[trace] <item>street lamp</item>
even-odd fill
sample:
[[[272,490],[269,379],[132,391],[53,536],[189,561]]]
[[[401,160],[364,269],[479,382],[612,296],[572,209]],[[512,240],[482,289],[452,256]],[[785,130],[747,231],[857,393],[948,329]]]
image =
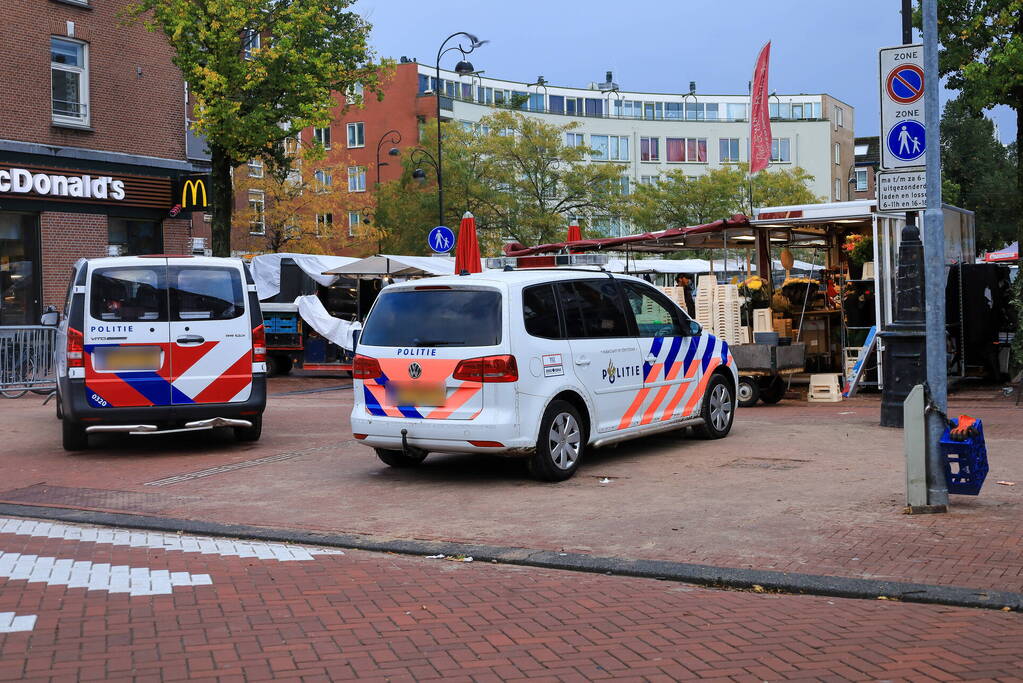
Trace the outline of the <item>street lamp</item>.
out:
[[[383,144],[389,139],[391,144],[396,145],[400,143],[402,139],[400,132],[395,129],[391,129],[383,134],[378,141],[376,149],[376,186],[379,187],[381,180],[381,167],[389,163],[380,161],[380,154]],[[388,156],[400,156],[400,150],[396,147],[392,147],[388,152]]]
[[[412,163],[417,166],[412,174],[412,178],[423,183],[426,178],[426,173],[419,165],[424,161],[431,165],[438,175],[438,184],[439,182],[439,166],[436,158],[423,148],[417,148],[412,151],[409,158]],[[443,223],[442,219],[439,225]]]
[[[465,32],[456,32],[447,37],[439,47],[435,65],[435,73],[437,86],[436,101],[437,135],[437,155],[433,160],[437,172],[438,192],[438,225],[444,225],[444,208],[442,172],[441,104],[441,93],[440,62],[443,55],[452,50],[458,50],[463,58],[455,65],[455,72],[460,76],[473,74],[476,70],[466,56],[489,41],[481,40],[475,35]],[[464,37],[470,41],[467,48],[461,42],[451,47],[445,48],[449,41],[459,37]],[[416,171],[421,173],[420,168]],[[413,177],[417,177],[414,172]],[[423,173],[421,177],[426,177]]]
[[[545,79],[542,75],[537,78],[536,82],[528,84],[526,87],[537,87],[535,88],[543,87],[544,91],[544,103],[541,111],[546,112],[547,103],[548,95],[548,90]]]
[[[613,81],[613,75],[612,71],[606,71],[606,81],[598,85],[597,87],[601,93],[605,94],[607,103],[608,117],[611,115],[610,98],[610,93],[614,93],[617,95],[619,103],[621,101],[622,97],[620,93],[618,84]]]
[[[683,120],[689,120],[687,109],[688,98],[692,98],[695,106],[699,101],[696,92],[696,85],[695,81],[690,81],[690,91],[683,96]],[[699,114],[696,110],[696,118],[693,120],[699,120]]]

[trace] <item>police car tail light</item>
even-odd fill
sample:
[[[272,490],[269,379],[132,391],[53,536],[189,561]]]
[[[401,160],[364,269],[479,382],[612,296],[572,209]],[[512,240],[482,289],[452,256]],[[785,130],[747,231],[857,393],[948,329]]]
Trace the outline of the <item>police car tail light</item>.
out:
[[[362,379],[360,380],[373,379],[379,377],[383,374],[379,363],[376,359],[360,355],[356,355],[353,362],[352,369],[352,375],[353,379]]]
[[[67,331],[66,354],[68,367],[84,367],[84,338],[83,333],[75,329],[69,327]]]
[[[265,329],[263,323],[252,330],[252,352],[253,362],[266,362],[266,350]]]
[[[458,380],[490,383],[513,382],[518,380],[517,364],[514,355],[497,355],[464,360],[459,363],[453,374],[453,378]]]

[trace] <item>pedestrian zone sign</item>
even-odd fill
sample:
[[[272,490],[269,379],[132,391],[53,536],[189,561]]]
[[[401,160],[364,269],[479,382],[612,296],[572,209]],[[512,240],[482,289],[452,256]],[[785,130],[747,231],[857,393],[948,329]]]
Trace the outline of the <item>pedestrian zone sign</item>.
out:
[[[431,250],[437,253],[446,253],[454,247],[455,239],[454,235],[450,228],[443,226],[437,226],[430,231],[428,238],[428,244]]]
[[[879,53],[881,104],[881,168],[887,170],[922,167],[927,143],[924,100],[925,84],[923,68],[923,46],[918,44],[881,49]]]

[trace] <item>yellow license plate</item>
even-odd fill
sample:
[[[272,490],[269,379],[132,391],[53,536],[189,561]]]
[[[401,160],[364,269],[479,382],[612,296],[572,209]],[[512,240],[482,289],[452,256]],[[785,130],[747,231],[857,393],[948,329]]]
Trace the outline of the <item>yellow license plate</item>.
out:
[[[120,348],[114,347],[110,348],[98,347],[95,352],[97,369],[116,372],[125,371],[157,371],[160,367],[160,347],[124,347]]]
[[[398,405],[416,405],[439,406],[443,405],[446,400],[446,388],[442,385],[416,385],[412,386],[406,386],[398,388],[395,395],[395,403]]]

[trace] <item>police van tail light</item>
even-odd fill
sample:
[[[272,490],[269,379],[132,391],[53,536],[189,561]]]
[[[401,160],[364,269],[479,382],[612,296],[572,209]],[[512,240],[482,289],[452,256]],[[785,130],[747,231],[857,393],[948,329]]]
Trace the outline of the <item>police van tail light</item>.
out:
[[[254,363],[262,362],[266,362],[266,350],[265,329],[263,323],[252,330],[252,359]]]
[[[365,380],[380,377],[383,373],[378,361],[376,359],[360,355],[356,355],[353,362],[352,369],[352,375],[353,379]]]
[[[458,380],[491,383],[514,382],[518,380],[517,362],[513,355],[497,355],[463,360],[457,365],[453,374],[453,378]]]
[[[84,337],[82,332],[69,327],[67,331],[66,354],[68,367],[84,367]]]

